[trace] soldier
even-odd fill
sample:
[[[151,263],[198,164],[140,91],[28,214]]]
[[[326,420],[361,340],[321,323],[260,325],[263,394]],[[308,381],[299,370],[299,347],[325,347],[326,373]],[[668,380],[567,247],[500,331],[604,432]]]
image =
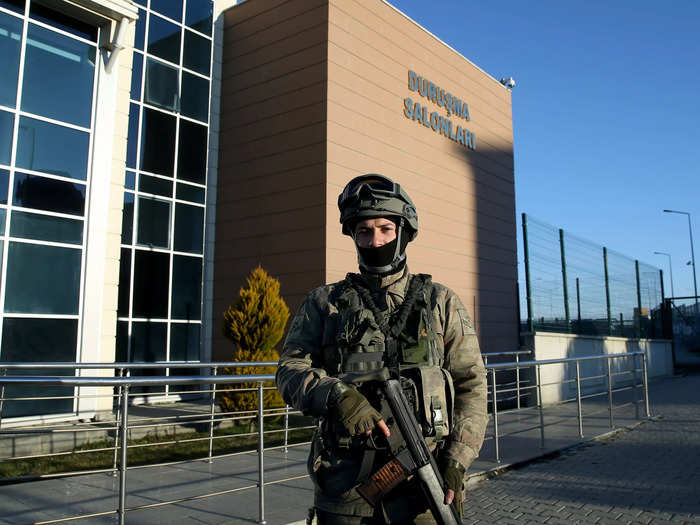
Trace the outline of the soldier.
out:
[[[388,523],[417,524],[435,523],[414,477],[398,485],[373,509],[353,488],[387,461],[386,453],[377,443],[390,432],[375,401],[364,396],[362,387],[349,386],[338,379],[346,374],[366,372],[385,367],[400,374],[402,387],[413,405],[424,436],[441,469],[446,488],[445,504],[455,499],[461,513],[463,501],[463,483],[466,470],[479,453],[487,423],[485,371],[473,325],[459,297],[447,287],[431,281],[430,275],[411,275],[406,265],[405,247],[418,234],[418,219],[414,203],[400,185],[381,175],[369,174],[352,179],[338,198],[343,233],[354,240],[361,274],[350,274],[342,281],[314,289],[303,301],[291,325],[276,374],[277,387],[288,404],[320,420],[313,439],[307,468],[315,485],[314,512],[320,525],[380,525]]]

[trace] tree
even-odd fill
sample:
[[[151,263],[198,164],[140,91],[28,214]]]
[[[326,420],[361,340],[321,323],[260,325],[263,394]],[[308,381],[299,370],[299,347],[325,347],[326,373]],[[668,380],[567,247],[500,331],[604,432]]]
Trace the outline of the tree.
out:
[[[279,294],[280,282],[272,277],[259,265],[247,278],[247,287],[240,289],[238,298],[227,308],[223,315],[223,334],[232,341],[235,347],[232,353],[231,361],[240,362],[278,361],[279,355],[274,347],[282,338],[289,315],[289,309]],[[218,397],[221,409],[226,412],[257,410],[258,402],[256,391],[236,392],[243,389],[257,388],[257,383],[242,383],[230,386],[234,391],[222,392]],[[239,375],[270,374],[275,372],[275,367],[232,367],[224,370],[225,374]],[[284,403],[277,389],[264,391],[263,402],[265,408],[283,407]],[[274,383],[266,383],[265,386],[274,386]]]

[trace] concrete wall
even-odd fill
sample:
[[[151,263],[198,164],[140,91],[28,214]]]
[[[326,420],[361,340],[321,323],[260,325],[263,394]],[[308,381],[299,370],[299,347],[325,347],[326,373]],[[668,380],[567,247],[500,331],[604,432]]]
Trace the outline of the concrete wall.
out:
[[[533,350],[533,359],[539,360],[556,359],[597,355],[610,355],[641,351],[646,354],[648,378],[672,375],[673,369],[670,340],[634,339],[617,337],[587,336],[568,334],[538,332],[534,334],[523,334],[523,347]],[[545,404],[551,404],[576,397],[576,382],[567,383],[562,385],[562,381],[576,379],[575,363],[546,365],[541,366],[541,379],[543,387],[542,397]],[[607,374],[607,366],[604,360],[580,361],[580,374],[582,381],[582,394],[607,391],[606,377],[586,380],[583,379]],[[613,386],[619,386],[631,383],[632,376],[628,373],[620,373],[631,368],[631,358],[611,359],[611,372],[613,376]],[[637,367],[641,369],[641,361],[637,360]]]

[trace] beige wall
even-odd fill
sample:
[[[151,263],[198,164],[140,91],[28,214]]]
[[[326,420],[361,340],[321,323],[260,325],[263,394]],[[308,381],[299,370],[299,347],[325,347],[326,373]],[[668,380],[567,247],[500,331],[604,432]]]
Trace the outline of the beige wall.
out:
[[[282,290],[294,310],[305,291],[326,282],[334,282],[356,268],[356,255],[350,239],[341,235],[336,202],[343,185],[355,175],[377,171],[404,185],[418,207],[420,235],[408,248],[409,267],[415,272],[429,273],[458,292],[476,322],[484,352],[518,348],[517,284],[512,126],[510,91],[384,1],[325,0],[300,2],[250,1],[226,11],[223,70],[221,156],[217,202],[217,234],[214,314],[233,298],[245,274],[259,261],[282,282]],[[445,111],[408,88],[408,70],[415,71],[468,103],[471,121],[452,116],[453,125],[461,124],[476,135],[475,152],[404,116],[404,97],[409,97],[446,117]]]
[[[222,75],[220,150],[217,195],[217,212],[213,310],[212,356],[214,360],[230,358],[230,344],[222,338],[217,318],[235,297],[249,272],[259,264],[281,281],[283,293],[291,308],[296,308],[305,293],[324,281],[325,183],[325,77],[327,54],[327,5],[325,1],[286,2],[281,0],[245,2],[225,11]]]

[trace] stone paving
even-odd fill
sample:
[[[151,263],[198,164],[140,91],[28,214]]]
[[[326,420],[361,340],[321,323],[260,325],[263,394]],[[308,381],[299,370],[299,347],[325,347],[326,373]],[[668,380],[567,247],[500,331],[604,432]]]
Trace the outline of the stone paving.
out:
[[[468,492],[465,524],[487,523],[510,524],[545,523],[549,524],[594,523],[603,525],[609,523],[643,524],[682,523],[700,524],[700,374],[671,380],[670,388],[653,388],[653,413],[659,417],[644,423],[631,431],[622,431],[602,440],[590,442],[567,450],[552,458],[539,460],[478,484]]]

